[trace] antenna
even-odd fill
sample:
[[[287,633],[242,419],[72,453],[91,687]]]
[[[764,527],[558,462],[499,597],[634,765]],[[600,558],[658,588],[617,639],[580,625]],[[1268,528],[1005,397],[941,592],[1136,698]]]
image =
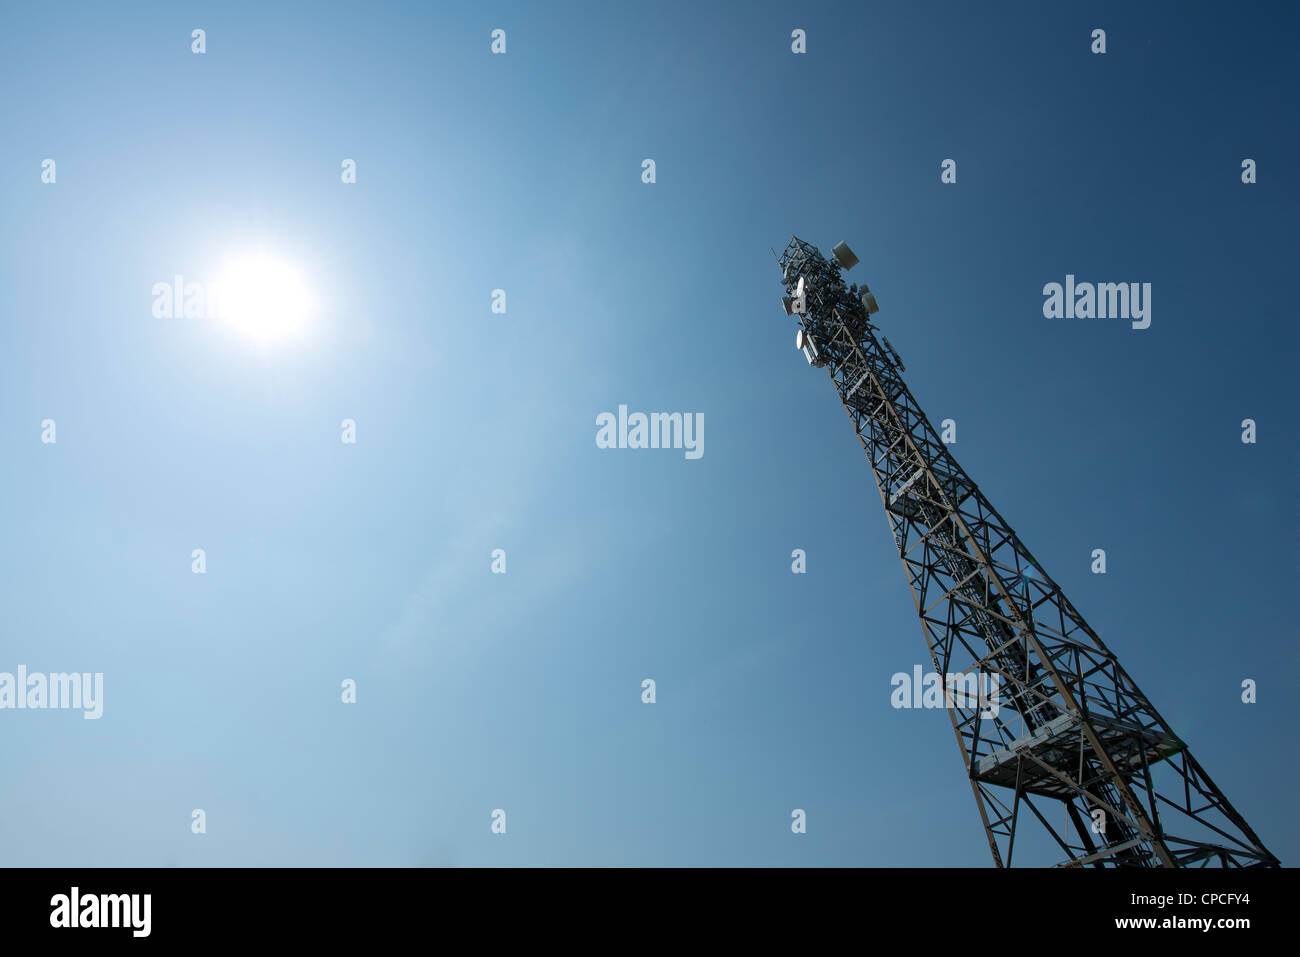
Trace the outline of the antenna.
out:
[[[886,348],[901,371],[906,371],[900,356],[887,338],[882,335],[883,342]]]

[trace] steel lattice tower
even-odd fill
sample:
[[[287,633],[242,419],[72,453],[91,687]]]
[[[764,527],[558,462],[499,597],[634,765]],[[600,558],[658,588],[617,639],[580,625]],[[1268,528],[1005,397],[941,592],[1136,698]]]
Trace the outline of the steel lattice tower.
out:
[[[833,261],[794,236],[778,260],[786,290],[785,307],[801,323],[796,342],[812,365],[825,366],[870,462],[918,612],[936,675],[958,675],[945,700],[996,866],[1011,866],[1019,819],[1031,817],[1045,827],[1066,857],[1061,867],[1274,866],[1278,863],[1062,592],[952,456],[902,380],[903,363],[870,319],[877,305],[868,289],[846,288],[839,267],[851,268],[858,259],[841,243]],[[998,683],[998,708],[970,691],[982,672]]]

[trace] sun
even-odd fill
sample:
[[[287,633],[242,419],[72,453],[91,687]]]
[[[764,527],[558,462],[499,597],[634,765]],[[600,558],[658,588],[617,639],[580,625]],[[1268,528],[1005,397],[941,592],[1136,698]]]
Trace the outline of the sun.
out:
[[[312,312],[313,301],[307,286],[295,268],[267,254],[260,253],[237,260],[227,267],[219,281],[220,297],[219,315],[222,322],[245,337],[263,344],[296,337],[304,331]]]

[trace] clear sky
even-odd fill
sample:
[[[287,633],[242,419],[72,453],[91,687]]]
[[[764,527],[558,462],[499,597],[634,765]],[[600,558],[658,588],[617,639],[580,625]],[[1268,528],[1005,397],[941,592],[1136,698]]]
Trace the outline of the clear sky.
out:
[[[1275,854],[1297,863],[1297,538],[1294,278],[1297,210],[1294,4],[744,4],[275,4],[5,5],[0,27],[0,671],[104,673],[103,718],[66,711],[0,710],[0,862],[24,865],[989,865],[989,852],[946,714],[890,707],[890,676],[929,659],[871,473],[826,376],[796,353],[772,255],[794,233],[821,246],[852,244],[913,390],[932,420],[957,421],[956,455]],[[261,346],[211,318],[154,318],[154,283],[214,280],[224,262],[256,249],[294,265],[315,301],[303,333]],[[1152,283],[1152,323],[1044,318],[1042,288],[1066,278]],[[595,418],[618,409],[703,414],[705,453],[597,448]],[[1058,851],[1017,844],[1017,863],[1054,864]],[[1089,572],[1094,548],[1107,550],[1107,574]],[[1107,53],[1090,53],[1092,29],[1106,29]],[[1241,703],[1242,680],[1258,681],[1258,703]],[[807,834],[791,833],[792,809],[807,811]],[[1241,183],[1242,159],[1256,160],[1258,183]],[[492,29],[506,30],[506,54],[490,52]],[[807,551],[807,574],[791,573],[793,549]],[[940,183],[944,159],[957,161],[957,183]],[[1242,443],[1242,419],[1256,420],[1258,442]]]

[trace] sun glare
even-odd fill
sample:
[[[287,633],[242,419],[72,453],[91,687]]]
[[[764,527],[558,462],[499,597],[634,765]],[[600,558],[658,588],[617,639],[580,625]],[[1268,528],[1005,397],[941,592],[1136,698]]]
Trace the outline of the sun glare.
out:
[[[223,322],[243,335],[260,343],[267,343],[292,337],[301,333],[310,317],[312,301],[307,288],[296,270],[284,263],[260,253],[233,263],[225,272],[220,283],[220,314]]]

